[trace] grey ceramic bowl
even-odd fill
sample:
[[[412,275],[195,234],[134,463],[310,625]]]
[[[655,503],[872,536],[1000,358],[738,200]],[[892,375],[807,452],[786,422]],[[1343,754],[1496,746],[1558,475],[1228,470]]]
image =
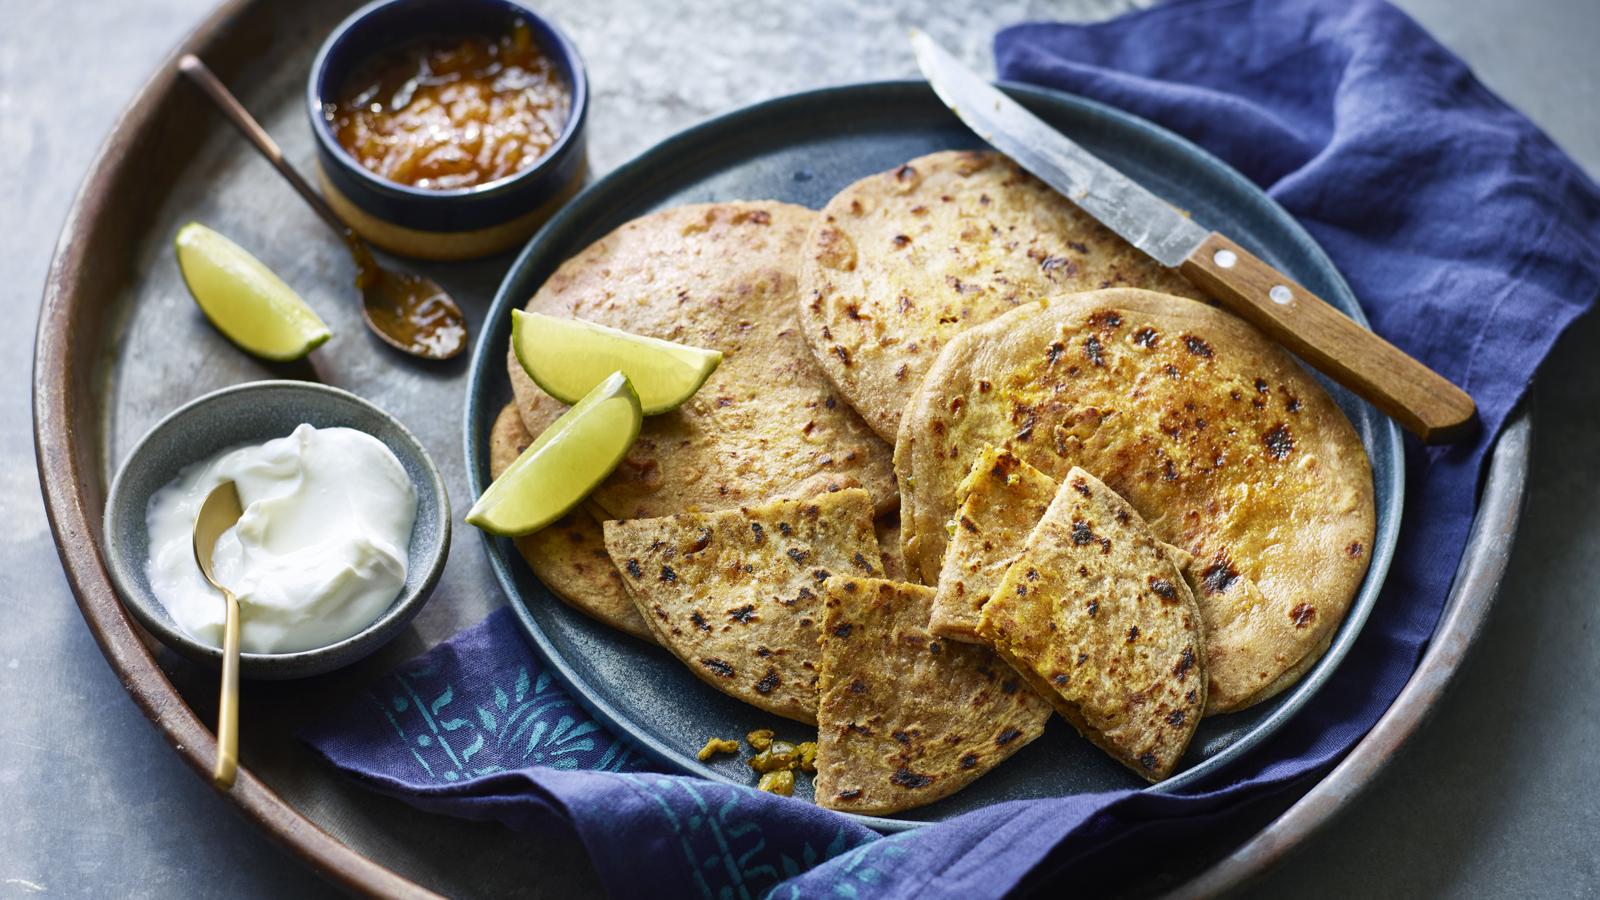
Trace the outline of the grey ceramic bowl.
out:
[[[174,650],[197,663],[220,666],[221,651],[195,640],[178,626],[151,590],[145,567],[148,558],[147,507],[152,494],[175,479],[182,468],[230,448],[285,436],[303,422],[318,427],[351,427],[375,436],[394,453],[415,485],[419,505],[409,548],[407,580],[399,596],[379,618],[355,636],[318,649],[284,654],[241,653],[241,677],[257,679],[290,679],[320,674],[349,664],[374,652],[399,634],[427,600],[445,567],[450,537],[450,508],[444,483],[424,448],[397,419],[349,392],[315,383],[282,380],[253,382],[219,390],[194,400],[165,417],[138,442],[113,481],[104,514],[104,545],[110,572],[128,611],[149,631]]]

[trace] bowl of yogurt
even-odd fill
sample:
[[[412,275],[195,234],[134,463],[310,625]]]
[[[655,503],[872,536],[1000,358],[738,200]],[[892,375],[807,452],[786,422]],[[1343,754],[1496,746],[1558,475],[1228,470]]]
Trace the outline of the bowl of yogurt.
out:
[[[128,610],[147,630],[182,655],[202,664],[220,664],[224,602],[199,572],[192,550],[192,527],[204,498],[222,481],[234,481],[244,510],[239,522],[218,539],[213,556],[214,574],[238,597],[241,609],[241,677],[261,679],[298,678],[327,672],[369,655],[400,633],[427,600],[444,568],[450,537],[449,503],[443,482],[424,448],[398,420],[359,397],[337,388],[300,381],[259,381],[212,392],[169,414],[137,443],[111,484],[104,521],[109,569]]]

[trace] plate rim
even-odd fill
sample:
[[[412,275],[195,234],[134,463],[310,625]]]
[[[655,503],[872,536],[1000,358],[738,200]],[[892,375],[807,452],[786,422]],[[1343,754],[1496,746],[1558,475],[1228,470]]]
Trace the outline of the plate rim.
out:
[[[663,138],[587,186],[534,234],[509,266],[489,306],[471,357],[464,414],[464,457],[470,490],[475,497],[486,488],[487,426],[496,411],[483,408],[497,357],[496,343],[483,339],[495,330],[494,322],[522,304],[511,292],[519,273],[531,265],[547,241],[560,239],[560,232],[589,214],[612,183],[637,180],[663,157],[679,154],[745,120],[758,119],[786,107],[800,107],[843,95],[932,91],[925,80],[889,79],[823,87],[769,98],[712,116]],[[1393,512],[1375,533],[1368,571],[1328,649],[1312,668],[1285,692],[1286,700],[1218,754],[1157,784],[1140,787],[1140,793],[1171,793],[1205,780],[1272,735],[1311,699],[1349,651],[1382,591],[1398,540],[1405,499],[1406,450],[1398,425],[1380,413],[1375,416],[1374,450],[1386,445],[1393,462],[1388,483],[1380,488],[1374,473],[1374,492],[1388,495]],[[489,563],[526,638],[533,643],[543,662],[584,709],[653,760],[674,772],[728,783],[732,781],[695,761],[691,752],[670,747],[628,725],[628,718],[567,663],[532,615],[511,568],[515,555],[510,541],[479,532]],[[1314,238],[1280,204],[1231,166],[1184,137],[1139,116],[1069,92],[1001,80],[996,85],[1018,100],[1062,105],[1114,120],[1141,133],[1148,139],[1189,156],[1268,209],[1281,222],[1284,232],[1332,277],[1335,297],[1348,300],[1352,319],[1369,331],[1371,325],[1344,277]],[[913,820],[843,812],[848,817],[881,833],[893,833],[945,821]],[[560,601],[539,583],[552,602]]]

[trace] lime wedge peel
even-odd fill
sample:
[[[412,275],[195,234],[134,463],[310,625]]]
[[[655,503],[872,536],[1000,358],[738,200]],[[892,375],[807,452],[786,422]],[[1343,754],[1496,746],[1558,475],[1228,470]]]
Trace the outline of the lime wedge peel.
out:
[[[221,333],[246,352],[269,360],[288,361],[302,358],[329,339],[332,333],[307,303],[263,263],[223,235],[193,221],[179,229],[174,242],[178,263],[186,285],[204,314]]]
[[[521,365],[537,386],[556,399],[572,405],[615,371],[625,374],[638,392],[644,415],[654,415],[675,409],[695,394],[718,366],[723,356],[720,352],[634,334],[579,319],[562,318],[514,310],[512,346]]]
[[[615,371],[546,429],[480,496],[465,521],[489,533],[502,536],[518,536],[532,533],[554,522],[591,493],[619,465],[639,434],[643,417],[639,397],[627,376]]]

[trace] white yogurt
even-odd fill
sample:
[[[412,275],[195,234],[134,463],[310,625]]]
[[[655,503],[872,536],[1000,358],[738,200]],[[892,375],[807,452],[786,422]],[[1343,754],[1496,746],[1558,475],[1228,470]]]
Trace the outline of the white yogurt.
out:
[[[237,525],[217,539],[212,568],[220,583],[233,590],[241,605],[241,650],[254,653],[289,653],[326,646],[358,633],[382,614],[399,594],[406,579],[408,549],[417,506],[415,489],[400,462],[382,442],[363,432],[347,428],[318,429],[304,423],[286,437],[228,451],[185,468],[173,482],[152,495],[146,514],[151,553],[146,569],[152,589],[179,626],[199,641],[220,647],[225,610],[221,595],[204,580],[192,553],[192,529],[201,505],[215,485],[234,480],[245,512]]]

